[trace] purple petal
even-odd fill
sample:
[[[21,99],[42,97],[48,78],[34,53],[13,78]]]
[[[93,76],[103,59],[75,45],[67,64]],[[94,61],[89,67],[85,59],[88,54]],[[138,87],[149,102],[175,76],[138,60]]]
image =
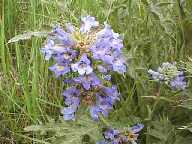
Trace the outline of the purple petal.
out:
[[[82,24],[80,30],[83,34],[84,33],[89,32],[92,27],[96,27],[100,24],[95,20],[95,18],[90,16],[86,16],[81,18],[82,22]]]
[[[90,109],[90,114],[92,118],[92,119],[97,120],[99,119],[100,108],[96,106],[91,106]]]
[[[144,127],[144,125],[142,124],[138,124],[136,125],[130,128],[132,129],[130,131],[135,134],[141,131]]]
[[[87,90],[89,90],[91,86],[90,83],[85,81],[85,82],[82,83],[84,89],[85,88]]]

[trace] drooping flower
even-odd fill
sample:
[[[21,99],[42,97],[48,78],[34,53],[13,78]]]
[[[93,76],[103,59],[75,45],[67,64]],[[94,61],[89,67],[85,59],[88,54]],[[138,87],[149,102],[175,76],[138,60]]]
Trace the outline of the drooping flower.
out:
[[[91,63],[89,59],[88,59],[86,54],[83,54],[80,59],[80,61],[76,63],[71,65],[72,70],[75,72],[77,71],[80,75],[89,74],[93,72],[93,69],[90,65]]]
[[[94,17],[90,16],[86,16],[81,18],[82,23],[80,28],[80,32],[84,33],[89,32],[91,28],[99,26],[99,22],[96,21]]]

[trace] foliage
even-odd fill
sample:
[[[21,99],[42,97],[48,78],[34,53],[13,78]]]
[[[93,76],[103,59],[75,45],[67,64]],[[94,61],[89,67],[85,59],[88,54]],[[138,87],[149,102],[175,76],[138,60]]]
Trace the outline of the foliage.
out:
[[[48,71],[48,67],[52,62],[46,64],[38,50],[42,45],[44,38],[35,37],[33,33],[28,34],[25,42],[19,39],[26,39],[26,37],[20,34],[27,32],[50,31],[52,25],[56,23],[63,24],[70,21],[76,26],[80,17],[88,14],[94,16],[101,22],[107,21],[115,31],[121,34],[124,39],[125,53],[128,70],[124,77],[116,74],[112,76],[113,82],[117,84],[122,95],[121,101],[114,106],[114,110],[106,121],[107,125],[117,128],[129,127],[137,123],[143,123],[145,126],[138,139],[138,144],[154,144],[158,143],[179,144],[188,144],[192,143],[192,134],[191,130],[192,114],[192,87],[191,83],[192,67],[191,48],[192,20],[191,16],[192,0],[88,0],[58,0],[54,1],[50,0],[2,0],[0,3],[1,18],[0,19],[0,143],[54,143],[55,140],[59,143],[66,143],[74,140],[77,143],[93,143],[97,140],[102,139],[102,127],[86,117],[87,118],[77,118],[77,120],[71,123],[61,122],[59,112],[62,105],[62,100],[61,95],[63,87],[62,81],[56,81],[53,75]],[[165,85],[161,85],[148,79],[147,69],[156,69],[162,62],[172,62],[176,61],[182,68],[187,79],[187,89],[184,91],[173,91]],[[18,35],[14,43],[8,43],[8,41]],[[82,109],[83,113],[88,110]],[[50,123],[50,116],[53,120]]]
[[[98,124],[90,119],[86,116],[85,115],[81,117],[74,123],[75,122],[66,122],[62,120],[60,120],[60,122],[51,121],[45,125],[34,125],[26,127],[24,130],[28,132],[32,131],[33,132],[38,132],[42,135],[46,135],[48,133],[53,136],[48,140],[52,142],[50,143],[59,144],[78,144],[84,142],[90,143],[96,143],[97,139],[100,138],[100,131],[98,127]]]

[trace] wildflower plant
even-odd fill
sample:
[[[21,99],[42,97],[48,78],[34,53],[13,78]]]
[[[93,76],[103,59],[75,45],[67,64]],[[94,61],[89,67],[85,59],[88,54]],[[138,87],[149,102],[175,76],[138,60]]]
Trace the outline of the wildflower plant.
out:
[[[129,144],[129,143],[133,144],[137,144],[137,139],[139,135],[138,133],[144,128],[144,125],[142,124],[137,124],[132,127],[131,127],[124,129],[118,129],[110,128],[105,130],[103,134],[104,138],[104,140],[98,141],[97,144]]]
[[[86,16],[81,18],[81,23],[80,28],[76,27],[69,23],[65,24],[65,29],[63,29],[59,26],[55,26],[45,42],[45,46],[40,49],[46,60],[54,59],[55,63],[54,65],[49,67],[49,70],[53,72],[57,78],[62,77],[65,84],[67,84],[69,87],[64,90],[63,94],[65,102],[65,107],[61,111],[65,120],[75,120],[75,115],[80,105],[87,105],[90,111],[90,115],[94,120],[98,120],[100,114],[107,118],[109,111],[113,109],[113,106],[116,101],[120,100],[120,94],[117,89],[116,85],[112,84],[111,79],[111,75],[116,72],[123,75],[126,71],[125,59],[124,59],[121,51],[123,47],[123,42],[119,34],[114,32],[108,24],[104,22],[104,27],[100,25],[98,21],[96,21],[94,17],[90,16]]]
[[[159,67],[158,67],[157,71],[155,71],[151,69],[148,70],[148,72],[153,80],[160,82],[163,82],[171,88],[171,89],[176,90],[183,90],[187,87],[187,83],[185,79],[184,72],[185,71],[179,70],[179,69],[174,61],[174,63],[164,62],[166,63],[161,63],[163,64]]]

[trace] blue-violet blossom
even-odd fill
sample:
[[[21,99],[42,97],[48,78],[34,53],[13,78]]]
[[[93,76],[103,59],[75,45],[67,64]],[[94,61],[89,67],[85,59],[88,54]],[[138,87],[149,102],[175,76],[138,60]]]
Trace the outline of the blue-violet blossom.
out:
[[[54,72],[56,77],[64,76],[64,83],[68,85],[68,88],[63,92],[64,100],[65,107],[61,111],[65,120],[75,120],[75,116],[80,104],[84,104],[88,106],[90,112],[90,116],[95,120],[99,120],[100,116],[107,117],[112,109],[114,104],[120,99],[120,94],[118,91],[116,86],[112,84],[111,79],[112,74],[115,72],[122,74],[126,72],[125,60],[122,55],[123,41],[118,33],[113,32],[112,28],[108,24],[104,23],[104,29],[94,17],[87,15],[89,16],[82,17],[81,20],[80,28],[74,26],[70,23],[66,24],[64,29],[59,26],[55,26],[48,36],[45,46],[41,50],[41,52],[44,56],[46,60],[54,59],[55,64],[49,67],[50,71]]]

